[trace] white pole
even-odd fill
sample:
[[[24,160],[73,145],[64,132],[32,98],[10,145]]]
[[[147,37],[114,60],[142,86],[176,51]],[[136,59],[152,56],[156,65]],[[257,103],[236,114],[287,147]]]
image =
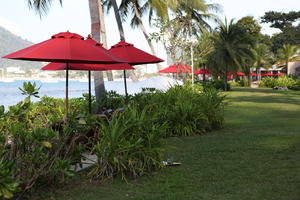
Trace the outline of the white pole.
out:
[[[191,60],[192,74],[192,86],[194,89],[194,69],[193,54],[193,44],[191,44]]]

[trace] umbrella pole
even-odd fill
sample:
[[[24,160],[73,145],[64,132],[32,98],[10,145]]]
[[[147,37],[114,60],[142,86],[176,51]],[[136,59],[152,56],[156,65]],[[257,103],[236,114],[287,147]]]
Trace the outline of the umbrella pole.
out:
[[[125,100],[126,106],[128,103],[128,98],[127,85],[126,76],[126,72],[127,71],[123,70],[124,81],[125,91]]]
[[[68,103],[69,105],[68,98],[68,77],[69,65],[67,61],[66,66],[66,115],[68,115],[68,106],[69,108]]]
[[[88,73],[88,77],[89,81],[88,79],[89,83],[89,100],[88,98],[89,104],[89,113],[91,114],[92,113],[91,102],[91,72],[89,69]]]

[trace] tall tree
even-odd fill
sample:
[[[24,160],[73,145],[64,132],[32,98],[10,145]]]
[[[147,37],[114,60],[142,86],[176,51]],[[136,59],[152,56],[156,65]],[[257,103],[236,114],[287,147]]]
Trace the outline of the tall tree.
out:
[[[115,15],[115,18],[117,22],[119,32],[120,36],[120,40],[123,41],[125,41],[125,35],[123,27],[122,22],[118,8],[116,0],[108,0],[110,1],[110,5],[113,7]],[[133,70],[129,70],[129,74],[130,74],[132,80],[134,81],[138,81],[138,79],[136,75]],[[123,73],[124,71],[124,76],[126,79],[126,72],[124,69]]]
[[[101,41],[100,38],[100,28],[99,7],[98,0],[89,0],[89,4],[91,20],[91,31],[93,39],[94,39],[99,42]],[[47,13],[50,7],[54,0],[27,0],[29,6],[33,9],[41,16]],[[103,74],[102,72],[94,72],[95,92],[96,96],[96,100],[99,100],[103,98],[105,94],[105,87],[104,83]],[[62,4],[62,0],[58,1]]]
[[[264,16],[261,18],[261,22],[264,23],[270,23],[271,27],[279,29],[282,32],[273,35],[271,39],[273,44],[272,46],[272,50],[275,54],[276,53],[278,49],[282,48],[283,44],[288,44],[300,46],[300,11],[294,12],[296,11],[292,11],[287,13],[270,11],[271,12],[266,12]]]
[[[278,58],[278,64],[282,64],[284,63],[287,69],[287,74],[289,74],[288,63],[292,61],[300,61],[300,56],[298,55],[296,55],[298,50],[299,50],[299,46],[298,48],[297,46],[288,44],[289,45],[283,45],[283,47],[282,48],[278,50],[277,54]]]
[[[221,23],[214,34],[212,38],[214,43],[214,50],[209,57],[209,62],[210,68],[212,68],[215,73],[222,73],[224,82],[224,90],[226,91],[228,90],[227,75],[230,70],[235,72],[242,67],[242,64],[245,60],[245,58],[249,58],[253,56],[250,46],[252,46],[252,40],[248,38],[245,32],[245,28],[236,23],[234,23],[232,19],[228,24],[225,18],[225,23]]]
[[[150,23],[154,13],[160,18],[167,18],[168,8],[165,0],[148,0],[144,1],[140,0],[122,0],[120,5],[119,8],[122,19],[124,21],[127,19],[129,15],[133,16],[131,20],[131,25],[134,29],[138,27],[142,32],[149,46],[152,53],[152,54],[156,56],[157,54],[153,45],[151,41],[150,36],[146,29],[144,24],[142,18],[146,13],[149,13],[149,22],[150,20]],[[160,70],[160,64],[155,64],[157,65],[157,69]]]
[[[105,22],[104,17],[105,19],[104,10],[104,4],[103,0],[98,0],[99,15],[100,19],[100,32],[101,38],[100,36],[101,41],[103,44],[104,48],[108,49],[107,37],[106,30]],[[107,74],[108,81],[113,81],[113,74],[111,70],[107,70],[109,71],[106,71],[106,76]]]

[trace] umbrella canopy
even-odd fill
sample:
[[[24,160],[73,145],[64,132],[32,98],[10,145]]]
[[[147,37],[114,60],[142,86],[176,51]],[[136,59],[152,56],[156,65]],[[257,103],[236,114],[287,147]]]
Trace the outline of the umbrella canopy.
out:
[[[237,72],[236,74],[239,76],[245,76],[245,73],[243,72]]]
[[[257,74],[253,72],[252,71],[250,75],[253,76],[257,76]]]
[[[278,73],[274,75],[280,76],[278,75],[287,75],[284,73]]]
[[[271,73],[262,73],[261,76],[273,76],[273,74]]]
[[[63,32],[53,35],[50,39],[45,41],[15,52],[5,56],[3,58],[17,59],[20,60],[42,61],[51,62],[88,63],[119,63],[124,61],[110,54],[108,50],[97,48],[90,43],[85,41],[83,37],[77,34],[69,32]]]
[[[72,63],[68,64],[68,69],[71,70],[84,70],[97,71],[116,70],[133,70],[134,68],[130,65],[126,63],[110,64],[89,64],[75,63]],[[67,66],[65,63],[51,63],[40,69],[43,70],[54,70],[52,71],[59,70],[66,70]]]
[[[165,61],[161,59],[146,52],[135,47],[134,46],[133,44],[128,43],[124,41],[122,41],[114,45],[109,49],[109,53],[110,53],[115,56],[120,58],[131,65],[146,64],[157,63]]]
[[[191,73],[191,67],[180,63],[176,64],[171,65],[168,67],[164,69],[159,71],[159,73]]]
[[[199,74],[210,75],[211,73],[212,72],[208,69],[202,69],[194,71],[194,74]]]

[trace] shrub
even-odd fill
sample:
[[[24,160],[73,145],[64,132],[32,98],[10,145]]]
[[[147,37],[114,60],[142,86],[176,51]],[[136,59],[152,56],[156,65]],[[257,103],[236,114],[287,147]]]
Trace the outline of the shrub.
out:
[[[299,79],[295,79],[294,85],[293,83],[290,87],[289,85],[289,89],[296,90],[300,90],[300,80]]]
[[[136,177],[161,167],[162,160],[161,157],[162,150],[161,145],[161,140],[165,130],[165,125],[158,125],[154,123],[155,120],[148,113],[149,109],[146,107],[140,112],[135,106],[126,108],[125,113],[115,113],[110,121],[102,124],[99,130],[99,138],[92,151],[97,155],[98,161],[90,173],[91,177],[103,179],[111,178],[117,175],[121,175],[122,179],[126,180],[126,176],[129,175]]]
[[[263,78],[263,79],[259,84],[260,87],[266,87],[270,88],[279,87],[286,87],[290,89],[297,89],[298,87],[298,80],[295,79],[287,76],[281,76],[277,78],[269,77]]]
[[[147,106],[150,108],[149,114],[153,115],[157,119],[156,123],[166,123],[167,127],[166,136],[188,136],[196,134],[201,134],[214,128],[212,120],[214,115],[218,115],[219,120],[221,125],[223,122],[223,101],[224,99],[216,89],[209,87],[203,90],[202,87],[195,87],[193,90],[189,84],[184,86],[176,86],[171,88],[166,92],[157,92],[154,94],[139,94],[134,97],[132,103],[140,110]],[[220,124],[214,127],[217,128],[222,127]]]
[[[4,198],[8,199],[13,197],[13,195],[15,192],[19,191],[19,181],[16,179],[15,174],[15,169],[16,167],[14,163],[8,159],[7,150],[6,148],[3,144],[5,143],[5,139],[4,137],[0,135],[0,161],[0,198]]]
[[[203,84],[204,87],[212,87],[218,90],[224,90],[225,88],[225,84],[223,80],[217,80],[213,81],[205,82]],[[228,91],[231,90],[230,83],[228,83],[227,86]]]
[[[259,82],[259,87],[265,87],[272,88],[276,86],[276,79],[275,79],[272,77],[266,77],[262,79],[263,80]]]
[[[248,87],[249,83],[250,82],[246,79],[242,79],[238,81],[239,86],[244,87]]]
[[[230,81],[229,83],[231,88],[236,87],[240,87],[240,86],[239,82],[234,81]]]

